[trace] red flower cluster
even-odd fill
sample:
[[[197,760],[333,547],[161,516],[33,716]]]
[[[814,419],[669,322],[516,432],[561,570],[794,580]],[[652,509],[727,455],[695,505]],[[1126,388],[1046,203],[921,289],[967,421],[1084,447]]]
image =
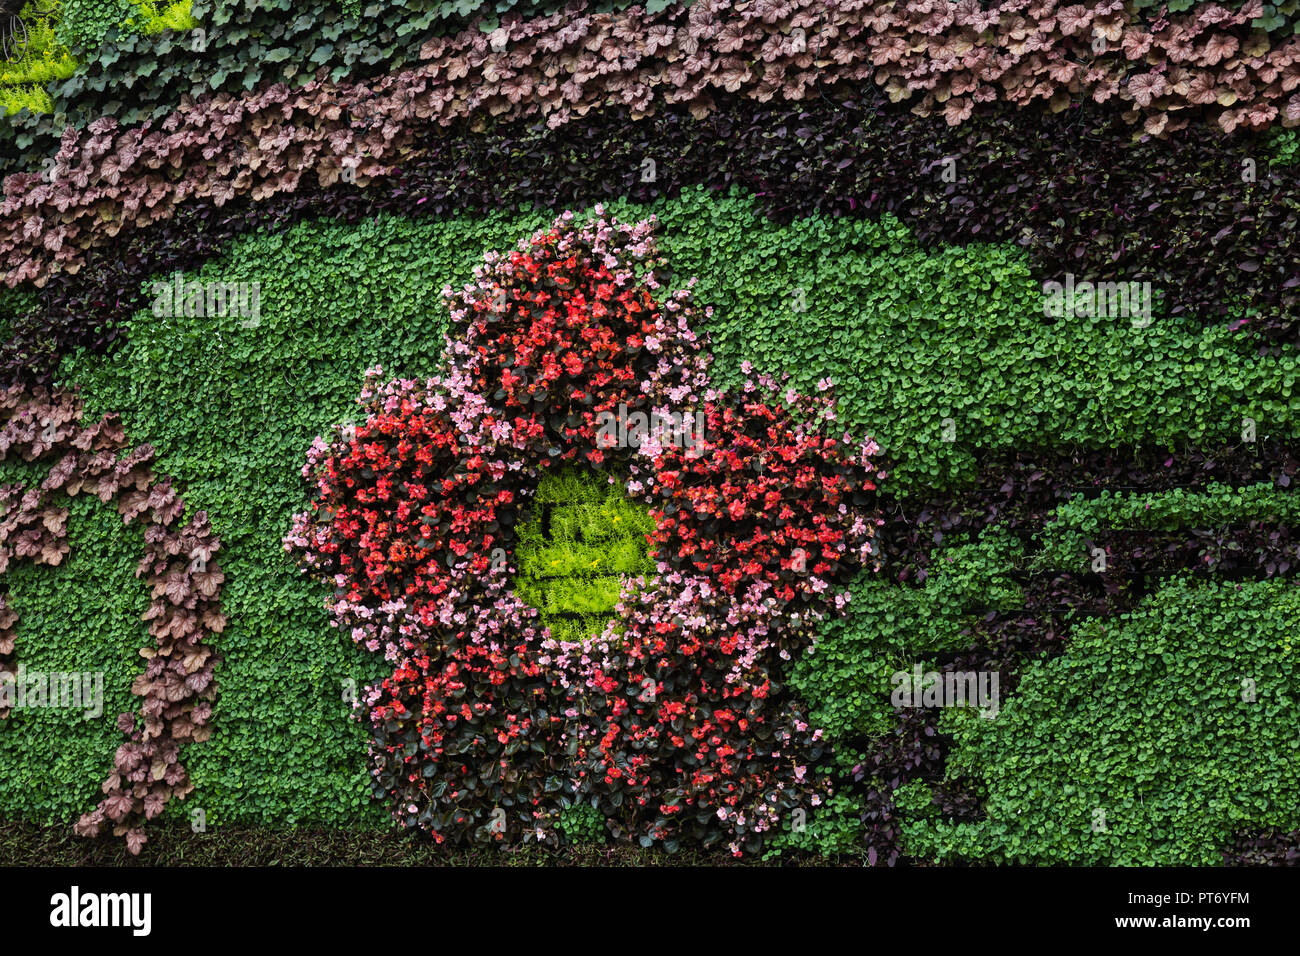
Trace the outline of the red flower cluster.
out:
[[[808,595],[797,587],[810,576],[848,580],[858,565],[847,561],[850,522],[844,520],[851,507],[863,505],[876,485],[862,473],[862,466],[845,460],[840,442],[794,424],[787,408],[753,399],[739,407],[708,405],[705,451],[668,446],[656,462],[651,495],[662,503],[652,511],[658,527],[652,538],[658,559],[685,572],[709,575],[727,592],[749,582],[763,581],[773,586],[773,595],[784,604]]]
[[[808,813],[823,798],[826,782],[813,779],[809,765],[821,752],[820,734],[809,726],[804,705],[783,683],[791,661],[812,639],[811,621],[836,609],[832,585],[849,581],[869,552],[874,522],[866,521],[863,506],[874,487],[869,464],[847,458],[843,445],[810,427],[830,405],[787,392],[793,409],[748,395],[740,407],[709,403],[703,448],[668,447],[657,456],[648,484],[658,529],[651,536],[666,583],[624,609],[622,641],[608,648],[591,685],[597,694],[583,703],[594,719],[581,749],[585,789],[597,793],[617,832],[675,844],[687,836],[707,846],[728,837],[732,851],[755,850],[783,816],[800,807]]]
[[[565,462],[582,455],[593,464],[603,463],[605,455],[594,446],[598,415],[625,403],[640,405],[639,388],[645,372],[646,342],[662,327],[662,309],[645,286],[631,284],[631,272],[614,272],[608,251],[594,246],[608,235],[590,235],[554,228],[533,237],[527,248],[491,261],[496,267],[453,311],[453,348],[470,390],[488,400],[490,419],[498,419],[510,427],[513,447]]]
[[[339,444],[316,472],[321,499],[313,506],[320,524],[331,532],[317,537],[315,552],[346,580],[341,596],[354,606],[406,600],[413,616],[431,615],[452,584],[447,556],[464,557],[474,571],[482,571],[499,540],[501,521],[513,522],[515,492],[497,483],[485,459],[468,449],[446,411],[421,404],[419,394],[409,392],[392,408],[380,408],[364,424],[343,430]]]
[[[369,416],[363,425],[344,428],[314,471],[320,495],[310,520],[301,515],[289,543],[306,551],[306,562],[336,584],[335,621],[350,627],[354,639],[396,663],[394,673],[368,692],[365,703],[372,732],[371,762],[376,796],[389,798],[395,817],[406,826],[431,832],[435,839],[504,840],[533,832],[547,791],[560,791],[559,777],[544,766],[559,720],[549,703],[555,693],[536,659],[530,609],[508,600],[499,608],[509,625],[487,634],[478,629],[488,610],[500,603],[509,569],[493,565],[493,552],[505,555],[517,516],[517,492],[499,482],[506,469],[469,444],[478,437],[460,430],[441,399],[406,383],[395,391],[368,392]]]
[[[495,842],[533,836],[557,809],[554,799],[567,780],[559,742],[563,722],[555,706],[558,695],[528,639],[533,633],[523,616],[513,620],[519,635],[513,643],[485,647],[468,628],[442,639],[442,657],[417,653],[404,659],[371,700],[370,719],[374,735],[372,758],[376,795],[390,798],[396,818],[407,827],[429,831],[439,843],[450,837]],[[491,600],[487,593],[476,595],[480,600]]]

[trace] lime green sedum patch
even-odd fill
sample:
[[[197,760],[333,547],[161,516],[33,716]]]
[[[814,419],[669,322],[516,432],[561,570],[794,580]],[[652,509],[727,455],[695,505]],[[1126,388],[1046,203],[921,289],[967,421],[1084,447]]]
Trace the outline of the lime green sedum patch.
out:
[[[521,530],[516,556],[520,570],[514,586],[521,599],[541,612],[542,622],[558,640],[577,641],[597,635],[612,617],[627,576],[649,575],[653,570],[646,537],[655,527],[646,507],[627,498],[620,483],[604,474],[571,470],[544,476],[538,485],[531,519]]]

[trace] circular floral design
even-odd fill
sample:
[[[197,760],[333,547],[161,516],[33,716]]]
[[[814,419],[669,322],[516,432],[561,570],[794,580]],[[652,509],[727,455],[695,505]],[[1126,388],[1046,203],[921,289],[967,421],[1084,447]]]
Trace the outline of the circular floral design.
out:
[[[691,285],[673,290],[673,277],[654,243],[652,219],[631,226],[614,222],[598,206],[591,222],[566,214],[508,254],[491,254],[462,291],[445,290],[452,318],[446,373],[424,382],[389,381],[373,369],[360,398],[367,418],[314,443],[303,471],[317,491],[310,511],[297,516],[285,543],[311,571],[333,586],[332,619],[368,649],[385,654],[395,671],[364,694],[376,794],[387,797],[399,822],[442,839],[554,842],[563,808],[582,802],[603,812],[609,833],[673,848],[683,840],[752,851],[790,810],[818,805],[829,786],[809,769],[821,751],[821,736],[784,680],[791,662],[811,642],[817,622],[844,608],[847,582],[873,555],[874,442],[830,435],[836,418],[828,381],[811,397],[760,376],[729,394],[710,383],[710,357],[693,332]],[[572,462],[626,475],[626,491],[651,507],[656,574],[628,581],[614,621],[589,642],[557,641],[512,590],[516,534],[542,474]],[[610,416],[663,422],[680,415],[703,423],[702,434],[684,443],[662,428],[628,441],[611,441]]]

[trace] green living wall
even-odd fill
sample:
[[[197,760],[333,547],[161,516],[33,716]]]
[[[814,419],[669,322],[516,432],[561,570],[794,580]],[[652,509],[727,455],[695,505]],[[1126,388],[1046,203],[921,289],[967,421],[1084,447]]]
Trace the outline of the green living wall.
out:
[[[108,360],[82,353],[65,361],[59,377],[80,387],[90,416],[121,410],[129,439],[154,444],[161,471],[179,480],[191,508],[206,508],[223,543],[225,629],[213,737],[185,751],[196,792],[164,813],[181,818],[202,807],[210,824],[384,824],[365,775],[366,730],[350,716],[344,688],[377,679],[386,669],[327,623],[325,590],[299,574],[281,541],[307,497],[299,469],[313,437],[358,414],[354,402],[365,369],[377,364],[392,375],[423,376],[441,367],[447,318],[440,289],[465,283],[486,250],[506,248],[551,220],[551,214],[501,211],[491,215],[418,222],[382,216],[355,226],[319,221],[239,239],[197,275],[204,280],[258,284],[258,319],[133,317],[125,345]],[[977,454],[1039,447],[1230,442],[1249,415],[1269,437],[1298,437],[1295,351],[1260,356],[1240,335],[1160,316],[1145,329],[1109,318],[1051,321],[1022,250],[1004,244],[922,249],[899,222],[812,218],[775,226],[747,196],[690,191],[649,206],[612,204],[624,222],[657,215],[663,250],[681,279],[696,277],[695,299],[714,308],[708,326],[718,380],[737,384],[745,361],[812,391],[823,377],[836,380],[845,427],[875,436],[892,464],[887,490],[900,497],[957,489],[974,476]],[[1162,840],[1168,862],[1206,862],[1238,827],[1300,825],[1300,805],[1278,764],[1294,759],[1294,651],[1282,641],[1296,608],[1287,584],[1253,583],[1242,593],[1174,581],[1134,614],[1101,630],[1080,630],[1070,654],[1031,668],[998,722],[956,713],[953,771],[982,778],[992,792],[988,820],[972,827],[935,820],[918,785],[902,794],[908,851],[941,857],[1072,862],[1126,862]],[[1008,573],[1037,559],[1060,564],[1085,556],[1051,544],[1069,521],[1032,546],[996,532],[944,541],[934,554],[939,570],[918,589],[863,575],[848,619],[830,624],[793,677],[850,768],[863,742],[889,734],[888,675],[960,646],[989,604],[1016,609],[1024,597]],[[30,661],[57,661],[79,621],[114,662],[109,702],[125,711],[144,588],[127,574],[138,546],[106,507],[80,500],[72,517],[74,559],[57,570],[26,568],[9,583]],[[78,729],[52,769],[13,758],[1,762],[0,813],[24,819],[66,823],[89,802],[112,757],[111,733]],[[1046,784],[1082,761],[1113,805],[1156,804],[1134,823],[1113,812],[1110,839],[1062,841],[1057,812],[1091,812],[1094,790],[1051,797]],[[1232,660],[1253,669],[1264,706],[1228,729],[1233,740],[1189,779],[1181,747],[1232,706],[1219,682],[1234,676]],[[842,792],[785,844],[828,852],[856,852],[861,827],[854,798]],[[11,757],[45,746],[52,728],[36,721],[5,729],[0,744]],[[1182,637],[1189,652],[1178,667],[1137,652],[1154,630]],[[1102,699],[1126,695],[1136,709],[1098,715],[1085,677]],[[1238,800],[1229,796],[1248,766],[1273,767]],[[1249,497],[1214,505],[1231,517],[1260,505]],[[1156,707],[1149,681],[1160,680],[1170,706]],[[1140,745],[1140,733],[1166,733],[1162,747]],[[1112,674],[1114,658],[1134,666]]]

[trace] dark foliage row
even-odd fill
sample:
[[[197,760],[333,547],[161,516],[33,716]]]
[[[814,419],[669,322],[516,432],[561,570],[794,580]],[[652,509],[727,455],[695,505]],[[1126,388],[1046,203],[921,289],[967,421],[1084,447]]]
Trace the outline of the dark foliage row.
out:
[[[398,829],[377,830],[303,827],[295,828],[224,827],[196,835],[186,823],[157,823],[146,853],[136,857],[119,841],[87,841],[74,837],[65,826],[48,827],[22,822],[0,824],[0,855],[9,866],[97,866],[122,867],[189,866],[587,866],[707,866],[836,865],[820,857],[786,854],[777,862],[748,857],[738,860],[725,852],[684,849],[674,854],[627,844],[589,844],[549,847],[530,844],[520,847],[455,847],[417,839]],[[1224,862],[1234,866],[1300,866],[1300,831],[1243,837],[1224,852]],[[843,859],[839,865],[856,866],[855,860]]]
[[[1166,140],[1131,143],[1121,121],[1078,107],[1047,118],[998,107],[955,129],[937,118],[916,118],[875,90],[845,90],[795,106],[729,99],[703,119],[668,110],[645,122],[633,122],[622,108],[594,112],[555,131],[538,122],[503,124],[478,134],[462,123],[446,129],[393,179],[278,196],[265,202],[193,203],[165,223],[122,236],[120,245],[94,251],[78,274],[56,276],[41,293],[45,314],[18,326],[3,355],[3,378],[47,378],[59,355],[81,343],[107,348],[114,324],[142,304],[141,283],[148,276],[195,265],[220,252],[230,237],[253,230],[285,228],[301,219],[320,216],[354,220],[383,211],[412,216],[441,216],[521,205],[560,209],[623,196],[646,202],[700,183],[721,191],[735,186],[754,193],[776,221],[815,214],[901,217],[926,243],[1013,242],[1026,246],[1042,279],[1147,280],[1165,297],[1163,314],[1217,323],[1257,308],[1250,325],[1269,340],[1295,343],[1300,325],[1300,261],[1289,251],[1300,219],[1300,180],[1269,170],[1258,142],[1240,138],[1230,148],[1216,132],[1193,128]],[[1243,161],[1255,158],[1257,182],[1243,182]],[[944,158],[954,158],[956,182],[943,182]],[[656,159],[654,182],[643,182],[642,161]]]
[[[886,558],[884,573],[901,583],[920,584],[927,576],[931,549],[946,536],[976,535],[997,524],[1031,541],[1057,505],[1077,494],[1092,496],[1102,489],[1154,492],[1173,489],[1200,490],[1212,482],[1241,485],[1272,481],[1279,488],[1289,488],[1300,465],[1300,446],[1275,443],[1180,450],[1133,448],[1086,451],[1055,450],[987,456],[974,486],[954,496],[926,501],[883,501],[886,522],[878,537]],[[968,648],[938,657],[941,672],[999,671],[1002,700],[1014,695],[1024,664],[1063,651],[1073,624],[1089,617],[1107,617],[1131,610],[1167,575],[1181,573],[1257,578],[1296,572],[1297,533],[1289,526],[1255,523],[1227,529],[1157,532],[1109,531],[1096,543],[1109,551],[1109,568],[1106,574],[1049,572],[1021,577],[1026,607],[1013,611],[990,610],[973,628]],[[860,802],[868,857],[882,863],[904,862],[893,792],[914,779],[929,783],[934,805],[947,820],[979,819],[982,795],[964,780],[946,780],[945,762],[953,740],[938,730],[940,707],[899,709],[892,733],[882,739],[840,742],[865,754],[846,782]],[[1300,858],[1297,834],[1246,834],[1223,854],[1229,865],[1296,865]]]
[[[1093,497],[1103,489],[1111,491],[1160,492],[1175,489],[1198,491],[1213,483],[1241,486],[1271,481],[1280,489],[1295,487],[1300,467],[1300,444],[1263,440],[1256,443],[1173,450],[1151,447],[1092,449],[1045,449],[981,456],[977,481],[956,495],[943,495],[926,501],[881,499],[886,522],[881,535],[886,571],[900,583],[923,584],[928,574],[930,549],[948,536],[979,533],[995,525],[1025,537],[1037,534],[1056,507],[1074,497]],[[1156,546],[1157,537],[1147,532],[1131,543],[1135,548]],[[1147,557],[1139,550],[1131,554],[1136,561]],[[1286,541],[1279,538],[1275,547],[1283,547]]]
[[[1300,866],[1300,831],[1285,833],[1272,831],[1261,834],[1242,836],[1224,851],[1224,863],[1231,866]]]

